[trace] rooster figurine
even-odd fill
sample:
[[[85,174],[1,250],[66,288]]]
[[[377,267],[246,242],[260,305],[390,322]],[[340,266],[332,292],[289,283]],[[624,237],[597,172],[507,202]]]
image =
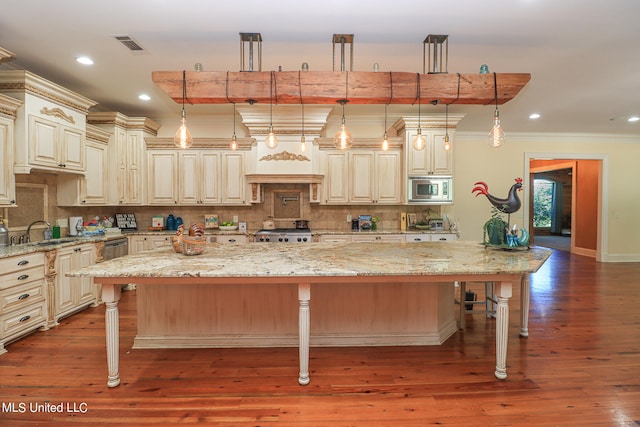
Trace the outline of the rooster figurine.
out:
[[[522,178],[516,178],[514,183],[510,189],[507,198],[499,198],[494,196],[488,192],[488,185],[484,182],[475,182],[475,186],[472,190],[476,197],[481,194],[486,196],[490,203],[500,211],[509,215],[519,210],[522,205],[517,193],[523,188]]]

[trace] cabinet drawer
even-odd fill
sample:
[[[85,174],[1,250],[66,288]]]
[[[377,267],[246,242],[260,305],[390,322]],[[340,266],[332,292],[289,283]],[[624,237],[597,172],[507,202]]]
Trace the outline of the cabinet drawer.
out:
[[[6,313],[44,300],[44,280],[36,280],[6,289],[0,290],[0,313]]]
[[[0,291],[6,290],[19,285],[26,283],[44,279],[44,265],[36,266],[28,268],[23,268],[22,270],[16,271],[0,276]]]
[[[216,242],[219,243],[247,243],[247,237],[244,235],[226,235],[228,236],[217,235],[216,238]]]
[[[45,324],[46,320],[44,303],[38,303],[18,312],[14,312],[0,316],[0,338],[2,338],[25,331],[41,324]]]
[[[44,253],[33,253],[19,256],[14,256],[6,258],[0,259],[0,271],[3,275],[9,273],[22,270],[26,268],[37,266],[44,266]]]

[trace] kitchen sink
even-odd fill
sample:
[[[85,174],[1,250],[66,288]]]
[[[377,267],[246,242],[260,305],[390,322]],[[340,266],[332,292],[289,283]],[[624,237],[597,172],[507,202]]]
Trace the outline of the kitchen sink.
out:
[[[60,238],[62,239],[57,239],[45,240],[35,243],[34,244],[34,245],[39,246],[48,246],[55,245],[72,242],[76,241],[76,239],[68,238]]]

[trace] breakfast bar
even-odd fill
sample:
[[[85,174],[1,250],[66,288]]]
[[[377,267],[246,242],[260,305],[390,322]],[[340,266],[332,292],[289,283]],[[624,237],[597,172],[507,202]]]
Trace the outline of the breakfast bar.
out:
[[[210,244],[202,255],[188,256],[164,248],[123,257],[71,272],[70,276],[93,277],[96,284],[102,285],[102,299],[105,303],[108,379],[108,387],[119,386],[119,326],[118,303],[123,285],[134,283],[138,286],[138,332],[134,348],[185,347],[299,346],[299,385],[309,384],[309,349],[314,346],[387,345],[439,345],[456,331],[453,282],[493,281],[497,298],[496,319],[496,356],[495,377],[505,380],[508,333],[508,305],[514,283],[519,284],[530,274],[536,272],[551,254],[550,250],[536,247],[518,251],[495,250],[473,242],[456,241],[452,242],[390,243],[317,243],[305,245],[268,245],[246,244],[229,246]]]

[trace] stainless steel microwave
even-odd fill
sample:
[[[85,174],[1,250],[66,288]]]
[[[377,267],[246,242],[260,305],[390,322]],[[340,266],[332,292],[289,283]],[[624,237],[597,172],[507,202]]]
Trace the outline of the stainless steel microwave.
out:
[[[408,203],[413,204],[445,204],[453,202],[453,180],[451,176],[437,176],[409,176],[408,191]]]

